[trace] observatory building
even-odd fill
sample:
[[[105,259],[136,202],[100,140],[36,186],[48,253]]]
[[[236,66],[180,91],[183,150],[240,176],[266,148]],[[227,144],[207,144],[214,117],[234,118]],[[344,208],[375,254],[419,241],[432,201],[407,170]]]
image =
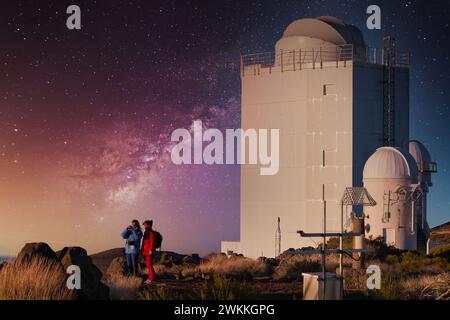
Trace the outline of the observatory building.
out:
[[[358,214],[365,222],[366,237],[383,237],[388,243],[403,249],[424,250],[428,237],[428,226],[426,220],[426,195],[431,184],[430,173],[437,169],[424,146],[416,141],[410,142],[409,125],[409,54],[397,52],[393,38],[387,36],[381,49],[367,47],[360,30],[333,17],[321,17],[314,19],[300,19],[289,25],[275,47],[275,52],[241,56],[242,107],[241,124],[243,130],[264,128],[280,130],[280,166],[278,174],[271,176],[261,176],[258,168],[247,164],[241,167],[240,241],[222,241],[222,253],[231,251],[255,258],[261,256],[272,257],[287,249],[318,245],[310,239],[299,237],[297,231],[322,232],[325,206],[327,231],[339,231],[340,225],[342,195],[347,187],[365,187],[377,204]]]

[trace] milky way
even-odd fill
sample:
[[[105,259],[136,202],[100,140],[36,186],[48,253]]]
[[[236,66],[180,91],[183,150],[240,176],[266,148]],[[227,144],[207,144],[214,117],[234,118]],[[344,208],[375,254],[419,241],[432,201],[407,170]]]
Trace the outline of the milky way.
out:
[[[450,119],[448,83],[450,79],[449,44],[449,7],[446,1],[375,1],[382,7],[383,31],[370,31],[365,28],[367,1],[254,1],[152,1],[59,1],[54,3],[17,1],[2,4],[0,36],[2,40],[0,74],[0,217],[9,223],[0,225],[0,253],[14,253],[26,240],[47,241],[57,247],[69,244],[83,245],[93,252],[122,244],[118,236],[120,229],[134,217],[141,219],[154,218],[157,227],[166,233],[165,244],[172,250],[206,252],[219,249],[219,241],[237,239],[239,234],[239,168],[235,166],[174,166],[169,159],[170,133],[176,128],[187,128],[198,118],[208,127],[237,128],[240,122],[240,103],[239,54],[271,51],[286,26],[295,19],[325,15],[334,15],[361,28],[369,45],[380,47],[383,34],[393,34],[402,50],[412,52],[411,87],[411,136],[424,142],[440,166],[430,198],[430,216],[432,225],[448,220],[450,209],[450,171],[449,126],[445,125]],[[70,31],[65,28],[65,9],[74,2],[82,9],[82,30]]]

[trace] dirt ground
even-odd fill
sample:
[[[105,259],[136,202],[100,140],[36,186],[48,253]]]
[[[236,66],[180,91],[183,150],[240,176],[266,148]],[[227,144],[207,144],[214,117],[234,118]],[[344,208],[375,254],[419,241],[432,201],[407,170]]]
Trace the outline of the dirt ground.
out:
[[[302,298],[302,282],[289,282],[259,281],[245,282],[249,291],[253,293],[250,297],[257,299],[293,300]],[[148,290],[155,291],[159,288],[169,289],[171,291],[188,294],[196,290],[199,290],[204,282],[205,281],[200,279],[184,280],[174,280],[160,279],[149,285],[143,286],[141,290]]]

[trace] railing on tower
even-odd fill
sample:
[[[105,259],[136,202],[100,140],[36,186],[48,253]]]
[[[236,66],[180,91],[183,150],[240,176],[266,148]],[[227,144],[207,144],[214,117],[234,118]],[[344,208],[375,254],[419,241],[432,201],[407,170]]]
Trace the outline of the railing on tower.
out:
[[[333,67],[347,67],[348,62],[358,61],[366,63],[382,65],[384,52],[380,49],[368,47],[365,51],[356,55],[354,46],[352,44],[329,47],[323,47],[316,49],[281,50],[277,52],[269,52],[253,54],[241,55],[240,63],[241,75],[258,75],[263,72],[266,73],[292,71],[299,71],[303,69],[317,69]],[[409,53],[397,52],[396,57],[395,65],[401,67],[408,67],[410,64],[410,57]]]
[[[365,57],[366,57],[365,62],[373,64],[384,65],[386,64],[385,57],[386,56],[385,52],[385,48],[381,48],[381,49],[373,47],[367,47]],[[395,60],[395,67],[409,67],[411,63],[411,58],[410,53],[406,52],[402,52],[396,51]]]

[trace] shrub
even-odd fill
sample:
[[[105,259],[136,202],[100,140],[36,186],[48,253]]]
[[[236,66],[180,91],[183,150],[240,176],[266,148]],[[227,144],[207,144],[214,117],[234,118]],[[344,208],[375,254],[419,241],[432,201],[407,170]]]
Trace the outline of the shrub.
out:
[[[279,281],[291,281],[300,280],[303,272],[311,272],[320,271],[321,267],[320,258],[316,255],[287,255],[281,260],[279,265],[274,272],[273,279]]]
[[[228,257],[223,255],[212,255],[209,259],[198,266],[198,270],[202,273],[207,274],[219,274],[242,279],[271,275],[273,268],[268,263],[247,258],[240,256],[232,256]]]
[[[385,261],[386,257],[390,255],[393,256],[398,256],[402,254],[402,251],[392,246],[387,246],[385,242],[383,237],[380,237],[373,240],[365,240],[365,248],[373,249],[376,251],[372,253],[367,253],[366,256],[367,260],[374,260]]]
[[[234,280],[228,280],[224,275],[216,274],[210,279],[204,282],[200,289],[198,294],[200,300],[238,300],[247,299],[251,296],[250,291],[245,283],[240,283]]]
[[[450,244],[446,244],[448,245],[437,247],[436,247],[430,250],[430,256],[433,257],[440,257],[446,259],[449,263],[450,261]]]
[[[417,275],[424,272],[434,274],[448,271],[450,265],[447,260],[441,257],[425,257],[413,252],[403,252],[400,256],[394,255],[396,256],[390,255],[386,257],[385,262],[391,265],[396,273],[402,276]]]
[[[70,300],[75,299],[75,295],[74,291],[68,290],[66,286],[66,275],[60,263],[58,262],[42,258],[35,258],[31,262],[13,263],[8,264],[0,271],[0,300]]]
[[[327,243],[327,248],[330,249],[338,249],[340,245],[340,241],[339,238],[335,237],[331,238],[330,238]],[[353,249],[353,244],[354,238],[352,237],[344,237],[343,240],[343,248],[346,249]]]

